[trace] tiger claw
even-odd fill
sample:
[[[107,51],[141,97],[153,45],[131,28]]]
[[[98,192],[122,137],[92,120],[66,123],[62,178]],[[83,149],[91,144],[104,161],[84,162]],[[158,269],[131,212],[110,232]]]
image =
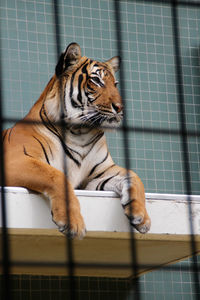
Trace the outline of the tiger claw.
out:
[[[61,233],[65,233],[68,229],[68,225],[63,225],[65,226],[59,226],[58,228]]]
[[[59,231],[65,235],[70,239],[73,239],[77,237],[79,239],[83,239],[83,237],[84,237],[86,233],[86,229],[84,228],[81,232],[77,232],[72,229],[70,229],[70,226],[65,224],[66,225],[60,226],[58,227]]]
[[[79,239],[83,239],[84,235],[85,237],[86,231],[85,227],[82,227],[84,228],[78,230],[78,226],[74,226],[77,228],[75,229],[77,230],[73,229],[73,227],[68,224],[61,224],[61,221],[59,225],[57,222],[58,229],[61,233],[65,235],[70,239],[78,238]]]
[[[144,219],[144,216],[142,215],[128,215],[126,212],[125,214],[129,220],[132,225],[134,226],[142,223]]]
[[[130,215],[126,214],[126,215],[130,221],[131,225],[135,227],[139,232],[145,234],[143,233],[147,233],[150,229],[151,225],[151,223],[150,219],[146,213],[144,217],[141,213],[141,215],[136,215],[138,216]]]
[[[147,233],[150,229],[151,225],[151,223],[150,219],[147,219],[145,223],[137,224],[139,225],[134,225],[134,226],[139,232],[143,234]]]

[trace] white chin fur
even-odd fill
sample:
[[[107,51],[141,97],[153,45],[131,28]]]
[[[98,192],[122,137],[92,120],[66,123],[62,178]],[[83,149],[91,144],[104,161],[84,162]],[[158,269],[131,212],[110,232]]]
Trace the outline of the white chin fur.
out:
[[[105,120],[101,125],[102,129],[103,128],[105,127],[105,131],[107,128],[108,130],[115,129],[119,128],[121,124],[121,121],[117,122],[119,121],[115,121],[111,122],[111,123]]]

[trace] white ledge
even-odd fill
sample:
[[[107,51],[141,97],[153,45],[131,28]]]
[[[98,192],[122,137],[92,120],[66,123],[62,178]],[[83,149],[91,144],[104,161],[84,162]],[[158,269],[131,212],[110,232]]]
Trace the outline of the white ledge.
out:
[[[194,230],[193,234],[200,234],[200,196],[192,196],[172,194],[164,194],[146,193],[146,203],[147,209],[152,221],[151,229],[149,233],[160,234],[191,234],[190,220],[192,220]],[[108,191],[96,191],[76,190],[75,192],[80,201],[81,211],[85,221],[87,230],[90,231],[128,232],[130,231],[129,221],[124,214],[119,198],[114,192]],[[49,200],[41,195],[28,190],[24,188],[12,187],[4,187],[6,201],[7,213],[7,223],[8,228],[33,228],[49,229],[57,228],[51,219]],[[189,217],[189,206],[191,206],[192,213]],[[1,216],[0,223],[1,225]]]

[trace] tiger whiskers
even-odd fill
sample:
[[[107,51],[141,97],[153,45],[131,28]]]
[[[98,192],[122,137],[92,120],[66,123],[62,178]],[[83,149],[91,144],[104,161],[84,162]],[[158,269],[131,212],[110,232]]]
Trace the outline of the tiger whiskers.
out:
[[[81,120],[85,123],[88,123],[89,121],[89,125],[93,127],[95,124],[96,126],[99,125],[101,122],[100,121],[102,117],[102,115],[98,112],[95,112],[91,113],[86,114],[88,115],[83,116]]]

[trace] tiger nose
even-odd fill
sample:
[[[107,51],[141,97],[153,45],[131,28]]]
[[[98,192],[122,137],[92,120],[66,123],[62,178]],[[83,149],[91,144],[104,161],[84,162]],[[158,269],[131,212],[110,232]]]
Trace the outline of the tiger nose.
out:
[[[122,111],[123,107],[121,103],[112,103],[112,107],[116,113],[120,113]]]

